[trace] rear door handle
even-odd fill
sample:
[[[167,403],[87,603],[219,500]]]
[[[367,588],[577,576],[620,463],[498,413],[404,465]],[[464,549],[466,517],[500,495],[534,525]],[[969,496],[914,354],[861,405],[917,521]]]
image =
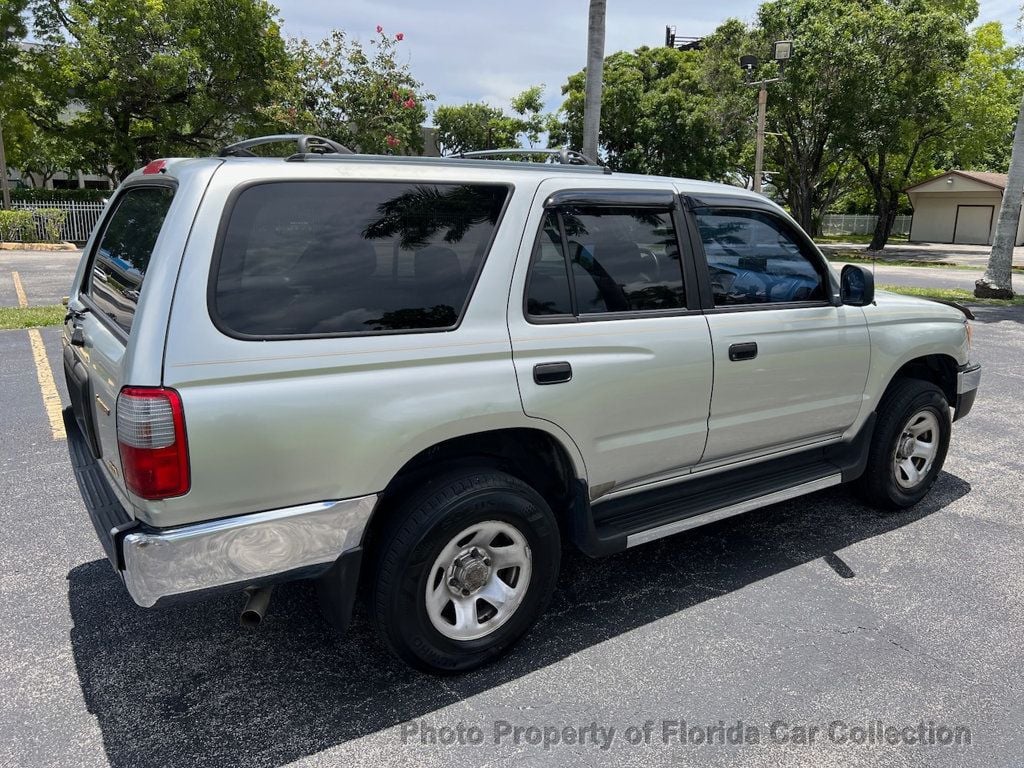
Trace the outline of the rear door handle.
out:
[[[756,358],[758,353],[758,349],[756,341],[732,344],[729,348],[729,357],[730,361],[750,360]]]
[[[572,368],[569,362],[557,362],[543,363],[535,365],[533,369],[533,377],[536,384],[543,385],[562,383],[569,382],[572,378]]]

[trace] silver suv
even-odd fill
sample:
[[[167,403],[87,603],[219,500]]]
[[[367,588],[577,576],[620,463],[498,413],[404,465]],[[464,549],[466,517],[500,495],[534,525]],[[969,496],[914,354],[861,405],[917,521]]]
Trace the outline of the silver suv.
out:
[[[259,621],[275,582],[316,578],[327,618],[344,629],[358,590],[391,650],[419,669],[448,673],[470,669],[500,655],[538,619],[555,587],[563,542],[598,557],[739,513],[851,481],[879,508],[907,508],[925,496],[943,465],[953,421],[970,411],[981,375],[970,359],[969,312],[939,303],[875,291],[870,271],[847,265],[839,277],[790,217],[765,197],[719,184],[612,173],[563,153],[558,164],[467,157],[440,159],[352,155],[312,137],[297,137],[300,151],[286,159],[253,156],[256,139],[226,149],[220,158],[157,160],[124,181],[84,252],[70,296],[63,356],[72,405],[66,413],[71,458],[83,497],[107,556],[135,602],[146,607],[226,589],[249,592],[245,621]]]

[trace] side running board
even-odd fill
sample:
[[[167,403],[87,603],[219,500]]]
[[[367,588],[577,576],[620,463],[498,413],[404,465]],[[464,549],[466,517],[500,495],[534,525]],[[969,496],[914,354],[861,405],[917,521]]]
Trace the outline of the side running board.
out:
[[[842,484],[842,474],[837,472],[824,477],[710,511],[698,514],[668,523],[637,533],[627,535],[626,546],[631,547],[646,543],[687,530],[759,508],[794,498],[833,486]]]
[[[677,482],[590,504],[585,486],[580,482],[576,491],[569,535],[583,552],[591,556],[606,555],[756,509],[848,482],[863,474],[875,419],[872,413],[857,436],[849,441],[709,474],[695,474]]]

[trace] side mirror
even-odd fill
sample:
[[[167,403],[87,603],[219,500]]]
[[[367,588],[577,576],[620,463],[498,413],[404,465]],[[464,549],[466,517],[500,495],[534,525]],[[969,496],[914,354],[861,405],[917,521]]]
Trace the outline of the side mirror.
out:
[[[856,265],[849,264],[843,267],[841,274],[841,300],[844,305],[863,306],[873,303],[875,294],[874,276],[871,271],[864,267]]]

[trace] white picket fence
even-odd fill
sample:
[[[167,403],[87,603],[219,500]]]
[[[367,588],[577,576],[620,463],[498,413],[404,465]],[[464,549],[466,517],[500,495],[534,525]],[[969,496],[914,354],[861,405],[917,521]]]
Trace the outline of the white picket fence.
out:
[[[859,235],[872,234],[877,222],[877,216],[870,215],[825,214],[822,219],[822,235],[836,235],[855,234]],[[909,235],[912,217],[908,215],[897,215],[891,232],[896,235]]]
[[[12,209],[19,210],[33,210],[41,208],[57,208],[67,212],[67,217],[62,227],[61,238],[66,241],[77,243],[84,243],[89,237],[93,229],[97,223],[106,203],[99,201],[69,201],[47,200],[45,201],[12,201]],[[39,238],[44,238],[44,234],[41,223],[37,221],[37,234]]]

